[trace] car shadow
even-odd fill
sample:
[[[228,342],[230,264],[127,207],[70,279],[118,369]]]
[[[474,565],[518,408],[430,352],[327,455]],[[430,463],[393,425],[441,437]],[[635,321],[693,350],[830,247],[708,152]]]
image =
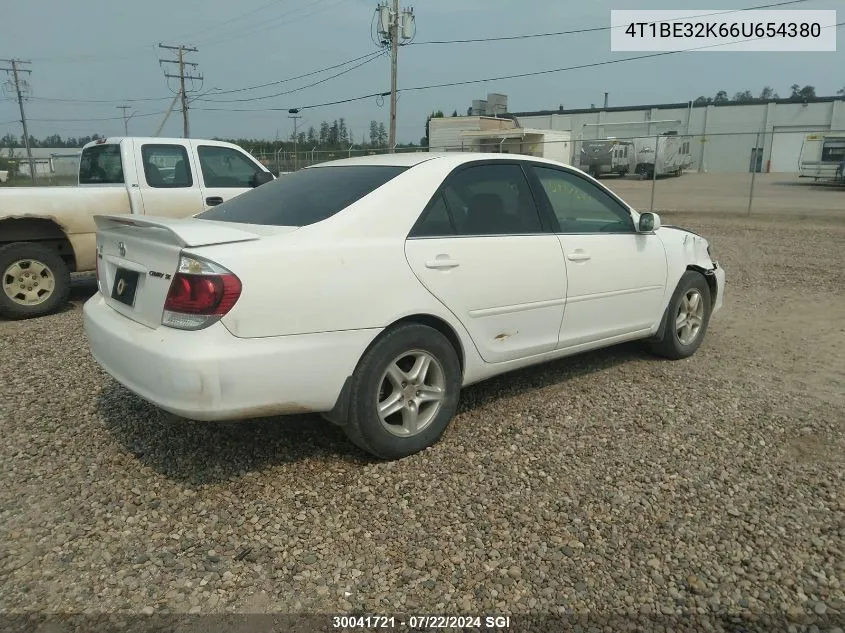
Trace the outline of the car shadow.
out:
[[[173,480],[195,485],[224,482],[266,469],[293,463],[330,460],[360,466],[379,461],[354,446],[347,438],[342,429],[317,415],[279,416],[232,422],[201,422],[181,419],[164,413],[110,379],[99,395],[98,407],[101,418],[109,433],[144,465]],[[514,396],[611,368],[617,365],[652,357],[638,344],[633,342],[511,372],[468,387],[462,391],[458,414]]]

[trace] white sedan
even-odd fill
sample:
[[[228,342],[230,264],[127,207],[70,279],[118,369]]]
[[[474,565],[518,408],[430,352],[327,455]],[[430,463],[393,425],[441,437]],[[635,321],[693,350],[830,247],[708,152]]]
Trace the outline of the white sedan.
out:
[[[99,292],[84,305],[84,322],[92,354],[105,370],[131,391],[176,416],[208,421],[315,412],[342,426],[353,443],[383,459],[395,459],[415,453],[437,442],[454,416],[462,387],[514,369],[640,338],[665,358],[678,359],[692,355],[702,343],[711,315],[723,306],[725,274],[711,257],[707,240],[690,231],[661,225],[657,213],[639,213],[586,173],[555,161],[518,155],[412,153],[345,159],[302,169],[188,219],[120,215],[96,217]]]

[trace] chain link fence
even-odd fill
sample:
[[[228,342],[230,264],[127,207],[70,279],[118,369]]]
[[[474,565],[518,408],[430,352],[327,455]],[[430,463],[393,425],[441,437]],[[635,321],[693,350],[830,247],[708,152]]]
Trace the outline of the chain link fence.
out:
[[[639,210],[742,214],[761,213],[845,216],[845,130],[820,130],[812,128],[792,127],[765,132],[739,129],[701,135],[667,134],[603,137],[598,128],[580,133],[555,131],[556,140],[543,140],[535,135],[529,140],[512,136],[496,139],[497,131],[491,131],[489,138],[475,138],[440,147],[396,147],[395,152],[480,152],[552,157],[575,166],[596,177]],[[250,152],[275,174],[283,174],[325,162],[347,158],[389,153],[389,148],[363,148],[354,146],[344,149],[298,148],[294,151],[283,149],[273,152]],[[66,154],[37,159],[38,185],[75,184],[78,158],[71,149]],[[27,184],[28,165],[25,157],[15,156],[10,165],[1,167],[7,185]]]
[[[560,144],[567,144],[569,157],[564,161],[594,176],[638,209],[644,211],[743,214],[753,213],[845,216],[845,130],[818,130],[810,128],[791,128],[784,131],[763,132],[740,130],[700,135],[672,134],[602,137],[581,134],[565,139],[523,142],[509,137],[506,142],[484,139],[448,146],[424,148],[396,148],[395,152],[485,152],[560,158]],[[389,153],[389,148],[313,150],[256,155],[264,164],[281,174],[324,162],[357,156]]]

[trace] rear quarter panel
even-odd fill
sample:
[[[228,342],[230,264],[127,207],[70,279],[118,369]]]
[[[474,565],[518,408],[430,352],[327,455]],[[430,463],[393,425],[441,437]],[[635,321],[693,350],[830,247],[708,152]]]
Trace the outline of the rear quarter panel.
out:
[[[404,250],[405,238],[444,176],[448,173],[450,161],[433,161],[418,165],[329,219],[276,237],[267,237],[257,242],[216,246],[191,250],[214,260],[237,274],[243,285],[241,297],[223,322],[234,335],[245,338],[384,327],[404,316],[422,312],[454,322],[452,314],[420,284],[407,262]]]
[[[131,211],[127,188],[123,185],[105,185],[101,186],[58,187],[30,187],[0,189],[0,222],[7,218],[27,218],[50,219],[57,223],[67,236],[74,250],[78,272],[95,270],[95,256],[96,230],[93,218],[94,214],[125,214]]]

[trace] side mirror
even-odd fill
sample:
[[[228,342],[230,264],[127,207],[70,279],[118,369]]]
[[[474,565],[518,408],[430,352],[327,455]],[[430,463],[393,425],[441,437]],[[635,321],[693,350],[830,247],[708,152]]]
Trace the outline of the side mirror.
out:
[[[251,183],[252,187],[257,187],[272,181],[274,177],[272,173],[263,171],[258,171],[252,176]]]
[[[661,222],[658,213],[646,212],[639,215],[639,219],[638,232],[645,233],[653,232],[660,228]]]

